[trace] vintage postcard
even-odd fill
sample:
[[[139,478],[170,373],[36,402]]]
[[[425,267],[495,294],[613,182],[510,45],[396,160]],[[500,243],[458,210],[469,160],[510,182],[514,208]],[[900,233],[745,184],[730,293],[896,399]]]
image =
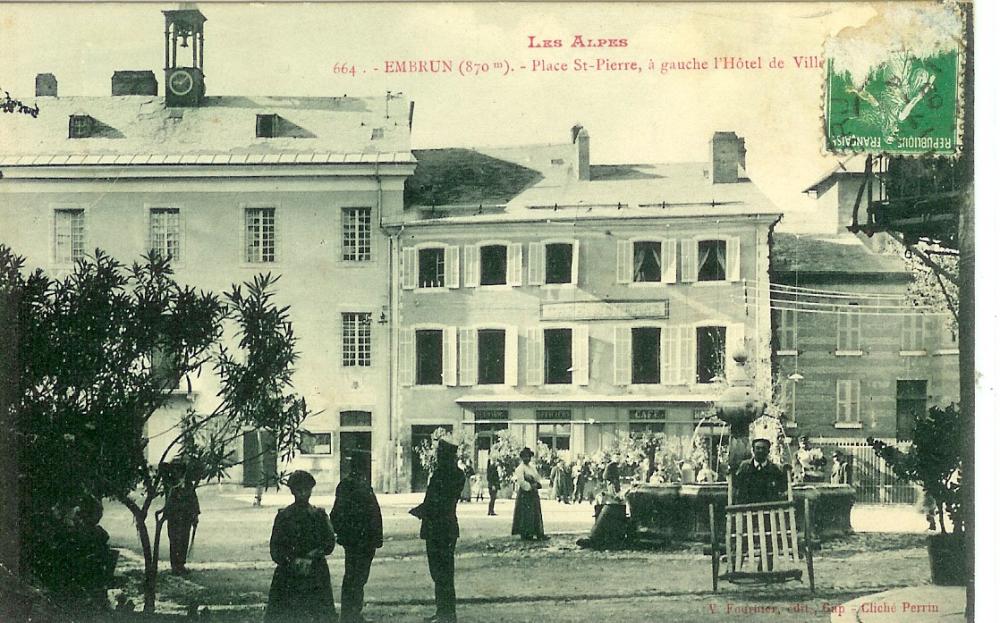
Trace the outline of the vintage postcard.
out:
[[[2,550],[0,620],[425,621],[716,621],[949,622],[973,619],[975,379],[974,43],[973,5],[949,0],[920,2],[412,3],[4,3],[0,8],[0,441]]]

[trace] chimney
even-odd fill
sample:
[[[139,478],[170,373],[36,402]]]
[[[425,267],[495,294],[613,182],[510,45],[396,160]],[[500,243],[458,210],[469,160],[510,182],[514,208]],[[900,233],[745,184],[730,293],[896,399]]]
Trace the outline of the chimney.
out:
[[[743,139],[739,137],[732,131],[726,132],[715,132],[710,142],[710,161],[709,178],[712,184],[727,183],[736,183],[740,177],[741,170],[745,170],[745,159],[746,151]]]
[[[572,127],[571,134],[573,143],[577,145],[577,156],[578,164],[577,168],[579,181],[590,181],[590,160],[589,135],[586,129],[580,124],[577,124]]]
[[[58,85],[56,77],[50,73],[36,74],[35,85],[35,93],[36,97],[58,97]]]
[[[143,95],[156,96],[158,92],[158,83],[153,71],[149,70],[134,71],[132,70],[119,70],[114,72],[112,79],[112,96],[131,95]]]

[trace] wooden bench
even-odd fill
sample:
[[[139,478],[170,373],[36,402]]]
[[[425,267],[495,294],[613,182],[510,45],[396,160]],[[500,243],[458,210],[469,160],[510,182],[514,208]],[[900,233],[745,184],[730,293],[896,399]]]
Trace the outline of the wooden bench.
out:
[[[709,505],[713,591],[717,591],[720,579],[735,583],[774,583],[802,579],[802,569],[798,567],[804,562],[808,575],[810,591],[815,592],[809,499],[805,500],[802,525],[803,539],[799,538],[800,525],[797,520],[790,481],[787,486],[787,499],[773,502],[746,504],[733,504],[733,486],[730,480],[725,517],[724,546],[719,544],[714,506]],[[720,575],[720,566],[724,560],[727,570]]]

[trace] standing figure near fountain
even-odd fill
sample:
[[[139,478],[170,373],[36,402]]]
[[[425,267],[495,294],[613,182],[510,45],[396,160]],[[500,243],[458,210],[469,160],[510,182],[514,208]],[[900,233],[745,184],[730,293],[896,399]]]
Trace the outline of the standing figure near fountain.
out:
[[[813,483],[824,482],[825,476],[823,468],[826,463],[826,459],[823,454],[822,449],[813,447],[808,436],[804,435],[799,438],[799,448],[795,455],[795,460],[799,467],[802,482]]]
[[[753,440],[752,447],[752,458],[742,462],[736,472],[733,481],[733,495],[735,504],[747,504],[776,501],[785,498],[787,487],[787,481],[784,470],[770,461],[771,440],[764,438],[758,438]]]

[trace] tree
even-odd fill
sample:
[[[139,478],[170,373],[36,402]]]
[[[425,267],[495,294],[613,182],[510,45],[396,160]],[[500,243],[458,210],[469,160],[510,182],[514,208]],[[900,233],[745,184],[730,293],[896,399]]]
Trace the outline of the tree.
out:
[[[38,544],[46,536],[61,508],[85,496],[116,499],[132,512],[145,563],[144,584],[145,611],[155,610],[159,533],[163,519],[155,520],[156,540],[151,542],[148,521],[153,504],[166,493],[160,466],[174,453],[192,467],[199,483],[222,477],[235,463],[229,448],[245,429],[264,429],[274,434],[276,446],[286,459],[294,453],[301,423],[309,414],[304,400],[292,393],[292,375],[297,356],[288,307],[277,307],[272,298],[276,279],[264,274],[219,296],[176,284],[168,259],[153,256],[127,267],[98,250],[93,257],[78,261],[70,275],[56,280],[38,270],[23,276],[24,260],[0,245],[0,288],[16,305],[18,383],[12,408],[22,452],[19,469],[30,531],[25,542]],[[170,398],[170,388],[196,374],[208,366],[219,380],[218,404],[209,414],[190,411],[169,431],[172,436],[160,457],[149,456],[145,425]],[[236,338],[234,349],[223,344],[227,330]]]
[[[873,438],[868,438],[868,443],[874,448],[876,455],[885,460],[897,477],[920,485],[933,500],[941,532],[946,533],[944,518],[945,512],[951,518],[954,532],[963,533],[964,523],[961,475],[964,438],[962,417],[958,405],[952,404],[945,408],[931,407],[926,415],[915,419],[912,444],[907,452]]]

